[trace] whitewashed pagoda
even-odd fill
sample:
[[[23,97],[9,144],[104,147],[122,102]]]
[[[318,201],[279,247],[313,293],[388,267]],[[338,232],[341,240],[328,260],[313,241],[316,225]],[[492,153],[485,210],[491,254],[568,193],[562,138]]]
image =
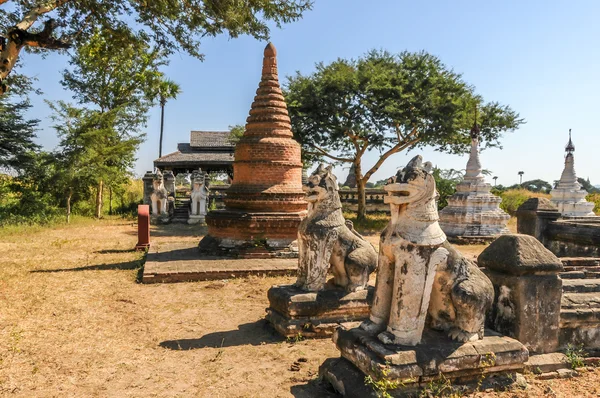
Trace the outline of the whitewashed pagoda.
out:
[[[471,149],[464,179],[457,185],[455,194],[448,198],[448,205],[439,212],[440,219],[439,224],[450,240],[461,241],[476,241],[480,240],[487,241],[494,239],[499,235],[509,233],[506,225],[510,216],[498,207],[503,199],[490,193],[491,184],[485,182],[479,157],[479,127],[476,121],[471,130]]]
[[[593,208],[594,204],[586,201],[586,197],[587,193],[577,181],[574,165],[574,155],[575,147],[571,138],[571,130],[569,130],[569,140],[565,149],[566,153],[565,160],[565,165],[560,179],[556,187],[550,192],[551,196],[551,201],[557,206],[560,213],[564,216],[571,217],[594,216]]]

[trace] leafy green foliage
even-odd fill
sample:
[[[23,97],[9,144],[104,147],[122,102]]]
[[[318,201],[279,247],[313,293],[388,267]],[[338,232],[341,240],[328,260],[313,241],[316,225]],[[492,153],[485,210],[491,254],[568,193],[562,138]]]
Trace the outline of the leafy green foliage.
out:
[[[453,169],[444,170],[437,167],[433,169],[433,174],[436,184],[436,188],[439,194],[438,203],[438,210],[442,209],[448,205],[448,198],[456,192],[456,187],[463,179],[463,174],[461,171]]]
[[[35,119],[26,119],[25,112],[32,107],[27,96],[32,89],[30,80],[20,75],[14,75],[12,80],[13,84],[20,88],[18,96],[16,91],[12,91],[7,95],[0,97],[0,167],[18,172],[23,170],[26,164],[31,161],[32,153],[39,150],[39,146],[34,143],[35,133],[39,120]]]
[[[237,144],[242,137],[244,133],[245,129],[245,125],[235,125],[233,126],[229,126],[230,132],[229,137],[229,141],[234,144]]]
[[[585,366],[585,358],[588,355],[583,348],[583,345],[576,346],[572,344],[568,344],[565,354],[567,358],[567,360],[573,370],[574,369],[579,368]]]
[[[600,193],[592,193],[594,194],[589,194],[586,196],[586,200],[595,204],[593,211],[598,215],[599,213],[600,215]]]
[[[590,179],[585,179],[578,177],[577,180],[581,185],[583,189],[587,191],[589,193],[600,193],[600,189],[597,188],[593,186],[589,180]]]
[[[109,29],[115,32],[110,43],[117,43],[134,37],[159,49],[168,55],[182,50],[202,60],[201,39],[227,33],[232,39],[241,35],[249,35],[261,40],[269,39],[269,26],[277,26],[297,20],[312,6],[310,0],[254,0],[250,1],[228,0],[211,1],[201,0],[119,0],[109,1],[83,0],[62,0],[42,2],[44,7],[38,7],[38,2],[19,0],[7,0],[8,7],[0,10],[0,30],[3,36],[9,38],[4,56],[16,57],[23,47],[33,52],[61,49],[71,46],[77,49],[86,44],[98,29]],[[5,70],[0,70],[0,84],[13,66],[8,65]],[[24,15],[30,15],[26,21]]]
[[[392,54],[385,51],[372,51],[355,60],[339,59],[328,65],[317,63],[315,72],[306,76],[299,74],[288,78],[285,93],[294,133],[303,147],[306,156],[312,156],[312,162],[326,158],[333,161],[353,163],[357,172],[357,184],[359,192],[359,219],[365,216],[364,186],[389,156],[407,149],[433,145],[438,150],[453,153],[468,152],[471,140],[469,133],[477,108],[482,141],[485,147],[498,146],[503,132],[516,129],[524,121],[510,107],[493,102],[486,103],[462,77],[447,67],[436,57],[425,52]],[[381,152],[380,159],[365,172],[362,168],[362,157],[369,149]]]

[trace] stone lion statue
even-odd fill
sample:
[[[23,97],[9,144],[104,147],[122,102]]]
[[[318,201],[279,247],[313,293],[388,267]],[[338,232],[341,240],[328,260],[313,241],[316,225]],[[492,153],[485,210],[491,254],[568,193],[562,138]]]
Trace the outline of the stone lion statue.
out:
[[[207,211],[207,202],[209,191],[205,183],[205,179],[203,174],[200,170],[192,174],[192,190],[190,198],[191,198],[191,215],[198,216],[202,216],[206,215]]]
[[[331,171],[331,166],[327,167],[320,165],[316,171],[309,177],[303,188],[307,195],[308,207],[308,214],[300,223],[298,233],[299,267],[298,277],[295,285],[309,291],[317,291],[325,289],[327,274],[330,267],[333,274],[333,284],[342,287],[349,292],[361,290],[366,288],[370,273],[376,269],[377,261],[377,254],[373,246],[355,231],[351,222],[346,222],[343,216],[336,178]]]
[[[415,345],[419,343],[427,320],[430,328],[445,331],[453,339],[463,342],[482,339],[486,310],[491,306],[494,295],[492,283],[477,266],[465,258],[449,244],[438,223],[435,180],[431,174],[431,162],[423,164],[421,156],[415,156],[384,188],[388,194],[383,201],[391,206],[391,220],[381,235],[375,296],[369,319],[361,324],[361,328],[373,333],[379,333],[378,338],[385,344]]]
[[[153,180],[153,191],[151,195],[152,211],[152,215],[155,216],[165,217],[168,216],[167,205],[168,207],[168,192],[164,186],[164,182],[163,175],[159,169],[157,169],[154,175]]]

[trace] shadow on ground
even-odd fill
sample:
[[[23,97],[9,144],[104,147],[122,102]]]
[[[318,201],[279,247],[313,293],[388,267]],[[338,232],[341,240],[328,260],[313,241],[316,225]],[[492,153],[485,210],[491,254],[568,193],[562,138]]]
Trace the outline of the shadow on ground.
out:
[[[196,339],[190,339],[170,340],[164,341],[159,344],[161,347],[173,350],[191,350],[209,347],[213,348],[239,346],[249,344],[254,346],[258,345],[267,344],[279,343],[285,340],[272,329],[264,319],[262,319],[256,322],[243,324],[239,325],[237,330],[210,333]]]
[[[135,248],[132,248],[128,249],[109,249],[94,251],[95,254],[116,254],[134,252],[135,250]]]
[[[152,225],[150,231],[150,237],[175,237],[179,236],[186,237],[192,237],[196,236],[198,237],[206,235],[208,230],[206,225],[191,224],[193,225],[175,223],[175,224],[156,225]],[[126,232],[127,234],[137,236],[137,225],[134,230]]]
[[[73,268],[54,269],[42,270],[33,270],[29,273],[47,273],[64,272],[83,271],[106,270],[133,270],[139,268],[143,264],[144,260],[143,259],[139,260],[136,260],[124,262],[107,264],[101,264],[85,266]]]
[[[330,384],[324,382],[319,379],[314,379],[304,384],[294,385],[289,389],[292,395],[297,398],[312,398],[316,397],[329,398],[337,398],[341,396],[336,392],[331,386]]]

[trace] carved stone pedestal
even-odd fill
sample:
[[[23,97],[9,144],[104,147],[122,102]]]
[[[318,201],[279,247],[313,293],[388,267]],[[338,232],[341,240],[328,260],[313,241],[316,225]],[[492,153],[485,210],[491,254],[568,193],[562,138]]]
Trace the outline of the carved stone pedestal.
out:
[[[369,317],[369,307],[372,301],[374,288],[370,286],[365,290],[349,293],[340,288],[330,288],[317,292],[307,292],[292,285],[285,285],[279,286],[275,285],[268,290],[269,307],[266,318],[280,334],[286,337],[294,337],[299,335],[303,337],[318,338],[330,337],[341,324],[346,324],[350,327],[357,326],[362,321]]]
[[[397,381],[400,387],[387,392],[394,396],[404,396],[408,392],[413,391],[442,376],[455,384],[469,383],[480,379],[483,374],[487,377],[513,374],[524,368],[524,364],[529,358],[528,350],[519,342],[489,330],[485,330],[485,338],[474,342],[460,343],[452,341],[441,332],[426,329],[421,343],[414,347],[394,345],[384,345],[375,337],[358,328],[348,330],[342,327],[335,331],[333,339],[342,356],[340,359],[329,359],[320,368],[320,376],[330,383],[338,392],[347,397],[367,397],[376,396],[371,387],[364,385],[365,376],[369,376],[375,381],[385,379],[392,382]]]

